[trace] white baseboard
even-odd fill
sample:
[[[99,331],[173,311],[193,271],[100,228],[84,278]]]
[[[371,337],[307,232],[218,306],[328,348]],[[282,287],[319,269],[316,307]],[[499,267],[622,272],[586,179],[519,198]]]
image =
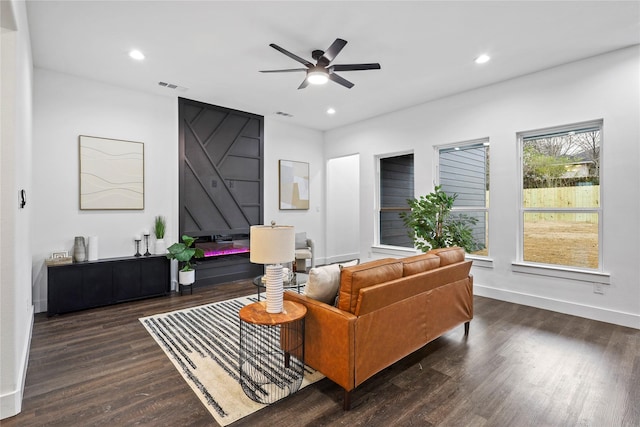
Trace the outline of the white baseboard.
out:
[[[45,300],[34,300],[33,302],[35,310],[35,313],[39,313],[46,312],[47,310],[47,301]]]
[[[474,283],[473,287],[475,295],[481,296],[538,308],[562,313],[632,328],[640,329],[640,315],[580,304],[511,291],[502,289],[498,289],[476,284]]]
[[[24,346],[21,352],[22,356],[20,360],[19,373],[20,383],[18,384],[18,388],[7,393],[0,395],[0,420],[17,415],[21,411],[28,364],[30,347],[32,337],[34,317],[34,307],[33,304],[30,308],[30,313],[28,314],[30,321],[27,340],[25,340]]]

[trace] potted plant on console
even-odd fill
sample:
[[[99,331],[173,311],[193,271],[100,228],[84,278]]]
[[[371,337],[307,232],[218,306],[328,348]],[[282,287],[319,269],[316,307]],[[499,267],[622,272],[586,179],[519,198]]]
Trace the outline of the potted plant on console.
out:
[[[156,216],[154,223],[154,233],[156,240],[154,250],[154,254],[161,255],[165,254],[167,249],[164,241],[164,237],[166,228],[166,221],[165,217],[161,216]]]
[[[192,260],[194,258],[203,258],[204,254],[203,249],[192,247],[196,239],[186,235],[182,235],[182,242],[175,243],[168,247],[168,253],[165,255],[170,259],[176,259],[182,266],[179,271],[179,283],[182,285],[189,285],[195,283],[195,270],[193,269]]]

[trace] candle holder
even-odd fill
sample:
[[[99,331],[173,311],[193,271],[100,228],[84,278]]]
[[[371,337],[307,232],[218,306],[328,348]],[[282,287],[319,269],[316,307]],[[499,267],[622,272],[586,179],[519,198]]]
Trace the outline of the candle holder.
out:
[[[149,234],[144,234],[145,243],[146,247],[146,251],[144,254],[144,256],[150,256],[151,254],[149,251]]]
[[[139,251],[140,244],[141,240],[139,239],[135,239],[136,252],[134,256],[136,257],[140,257],[141,255]]]

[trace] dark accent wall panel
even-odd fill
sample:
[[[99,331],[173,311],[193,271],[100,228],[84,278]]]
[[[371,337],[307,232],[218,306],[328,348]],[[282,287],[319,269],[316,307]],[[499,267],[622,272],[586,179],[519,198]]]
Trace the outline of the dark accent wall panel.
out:
[[[244,232],[248,233],[250,226],[263,223],[263,140],[264,120],[262,116],[185,99],[179,97],[180,191],[180,233],[195,236],[206,236]]]

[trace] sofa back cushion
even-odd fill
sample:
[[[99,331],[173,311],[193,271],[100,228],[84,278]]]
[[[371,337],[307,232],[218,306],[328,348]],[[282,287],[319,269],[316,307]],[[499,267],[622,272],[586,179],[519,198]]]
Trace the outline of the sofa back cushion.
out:
[[[359,299],[354,314],[357,316],[362,316],[378,310],[384,309],[385,307],[413,297],[420,294],[429,293],[437,289],[449,286],[454,283],[461,281],[472,281],[469,275],[472,261],[466,261],[464,262],[451,264],[446,266],[414,274],[410,276],[406,276],[396,280],[368,287],[360,291]],[[449,309],[445,308],[444,313]]]
[[[440,259],[440,267],[455,263],[459,262],[463,262],[465,259],[465,253],[463,248],[459,247],[449,247],[447,248],[442,248],[431,250],[427,253],[437,255]]]
[[[338,308],[351,313],[355,312],[360,289],[397,279],[403,276],[403,266],[401,260],[388,258],[369,262],[354,266],[346,267],[341,270],[340,281],[340,287],[338,295]]]
[[[440,266],[440,257],[434,254],[426,253],[402,259],[403,267],[403,276],[409,276],[418,273],[431,270],[436,268]]]

